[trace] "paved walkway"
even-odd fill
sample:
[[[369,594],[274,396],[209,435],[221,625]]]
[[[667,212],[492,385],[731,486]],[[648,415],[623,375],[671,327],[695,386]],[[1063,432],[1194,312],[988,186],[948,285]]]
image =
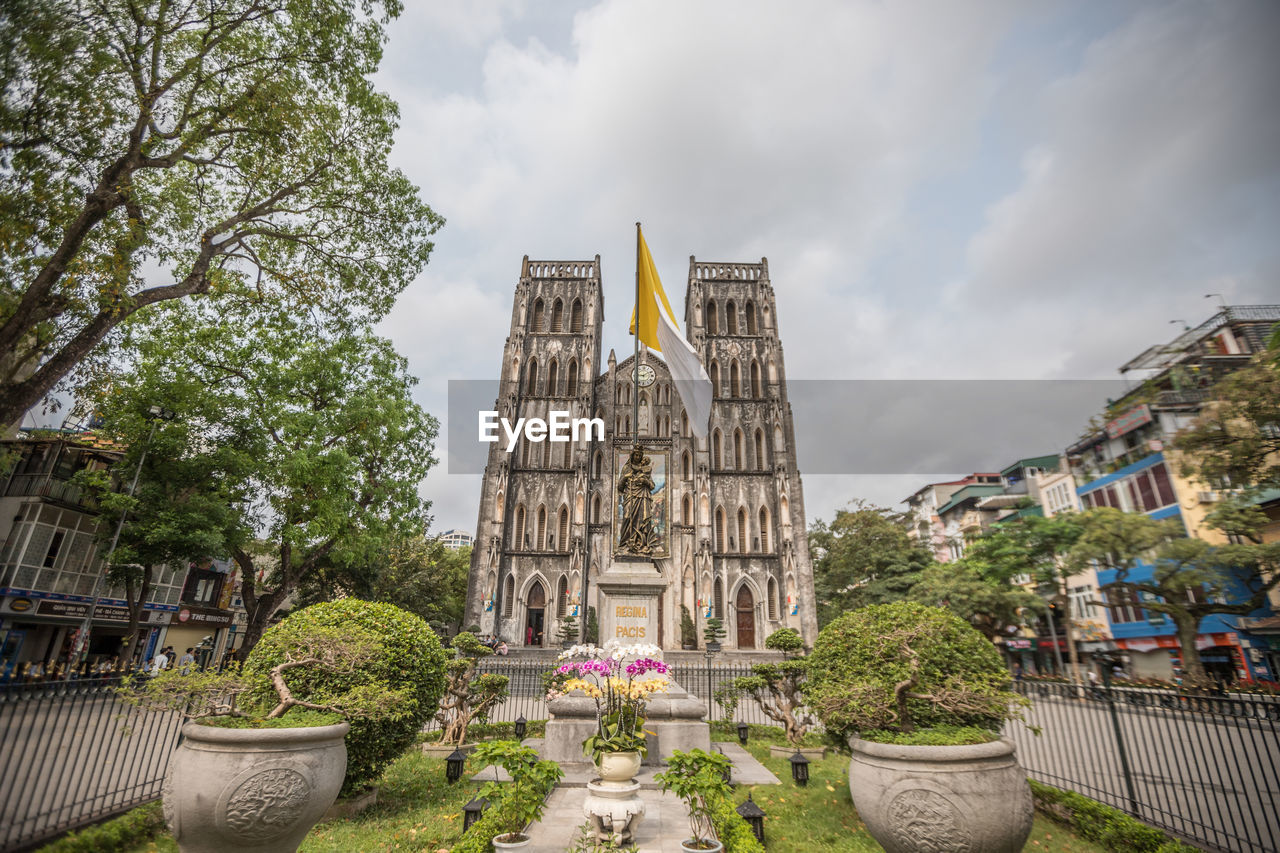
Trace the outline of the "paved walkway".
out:
[[[529,853],[559,853],[569,847],[580,834],[579,830],[588,822],[582,810],[587,794],[586,783],[597,776],[593,764],[561,764],[565,776],[549,797],[542,821],[531,828]],[[635,853],[680,853],[682,841],[690,836],[687,810],[680,798],[659,790],[653,776],[663,767],[644,765],[636,778],[641,784],[640,796],[646,807],[646,813],[637,831]],[[745,785],[780,784],[779,779],[736,742],[714,743],[733,763],[732,783]],[[472,775],[472,781],[478,784],[493,780],[510,781],[505,772],[491,765]],[[539,749],[542,744],[541,739],[529,738],[523,744]]]

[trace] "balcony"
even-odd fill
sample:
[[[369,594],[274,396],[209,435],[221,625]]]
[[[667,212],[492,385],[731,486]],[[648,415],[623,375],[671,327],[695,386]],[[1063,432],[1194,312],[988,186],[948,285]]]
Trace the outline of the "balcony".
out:
[[[33,497],[45,499],[58,504],[96,513],[97,507],[96,501],[79,486],[45,473],[33,473],[31,474],[15,474],[10,477],[4,493],[6,497]]]

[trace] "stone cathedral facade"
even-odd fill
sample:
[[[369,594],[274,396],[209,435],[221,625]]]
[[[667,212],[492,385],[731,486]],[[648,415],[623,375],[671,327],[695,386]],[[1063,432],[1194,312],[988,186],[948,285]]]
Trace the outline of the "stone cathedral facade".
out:
[[[638,386],[632,355],[619,362],[612,351],[602,364],[601,337],[604,309],[600,261],[523,261],[503,356],[496,411],[514,423],[517,417],[549,419],[554,410],[604,420],[604,441],[534,442],[523,438],[509,454],[504,440],[491,445],[484,474],[468,593],[466,623],[499,635],[512,646],[556,647],[566,618],[574,615],[580,632],[594,607],[601,642],[614,638],[681,649],[682,607],[695,622],[696,647],[703,648],[703,624],[711,614],[723,620],[725,649],[761,649],[766,636],[782,627],[796,627],[810,645],[817,635],[812,572],[783,355],[767,263],[705,263],[690,257],[684,329],[715,385],[709,434],[701,441],[693,436],[678,392],[659,354],[642,349]],[[619,543],[618,481],[633,448],[636,431],[652,472],[654,553],[643,557],[622,553]]]

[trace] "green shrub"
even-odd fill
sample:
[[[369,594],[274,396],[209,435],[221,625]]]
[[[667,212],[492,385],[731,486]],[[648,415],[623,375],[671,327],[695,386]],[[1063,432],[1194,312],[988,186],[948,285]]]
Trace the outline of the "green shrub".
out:
[[[804,697],[830,733],[844,740],[865,731],[878,729],[908,733],[919,727],[974,726],[996,733],[1026,700],[1008,691],[1009,677],[994,646],[970,625],[947,610],[909,602],[864,607],[841,616],[823,629],[808,660],[809,670]]]
[[[988,730],[970,726],[939,726],[933,728],[907,733],[878,730],[863,731],[860,736],[865,740],[885,744],[931,746],[969,745],[987,743],[997,739],[997,735]]]
[[[464,833],[461,840],[452,849],[452,853],[490,853],[493,837],[521,831],[527,822],[540,820],[548,795],[562,776],[562,769],[552,761],[538,761],[536,752],[513,741],[497,741],[481,744],[472,754],[471,758],[482,763],[492,762],[505,768],[513,780],[508,783],[488,782],[476,795],[488,799],[491,804],[476,823]]]
[[[1196,848],[1186,845],[1116,809],[1098,802],[1072,791],[1061,790],[1029,779],[1037,809],[1050,818],[1069,827],[1084,839],[1097,843],[1116,853],[1195,853]]]
[[[728,797],[714,796],[711,803],[711,818],[717,837],[723,844],[725,853],[764,853],[765,847],[757,840],[748,823],[737,811],[732,800]]]
[[[357,626],[377,638],[378,652],[368,664],[344,673],[303,669],[293,670],[297,677],[296,689],[317,696],[384,687],[401,692],[405,700],[397,715],[374,719],[357,717],[350,720],[351,729],[346,739],[348,759],[343,795],[354,793],[374,781],[388,764],[412,744],[423,725],[435,714],[443,690],[446,654],[435,634],[420,617],[391,605],[350,599],[316,604],[296,612],[266,632],[250,654],[244,668],[247,675],[262,674],[281,661],[286,647],[317,625],[325,628]]]
[[[108,821],[74,832],[40,849],[38,853],[113,853],[129,851],[151,840],[165,830],[165,822],[160,802],[154,802],[134,809]]]

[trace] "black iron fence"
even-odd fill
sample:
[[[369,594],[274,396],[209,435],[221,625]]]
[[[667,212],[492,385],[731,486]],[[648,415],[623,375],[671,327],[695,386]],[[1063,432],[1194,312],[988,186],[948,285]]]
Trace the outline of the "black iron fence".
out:
[[[1031,777],[1055,787],[1074,790],[1209,849],[1257,853],[1280,850],[1280,702],[1267,698],[1185,696],[1168,691],[1076,686],[1052,683],[1021,683],[1016,689],[1032,701],[1024,723],[1010,723],[1005,732],[1017,745],[1019,761]],[[1037,737],[1027,726],[1039,727],[1041,734]]]
[[[1017,745],[1019,759],[1033,779],[1089,796],[1210,849],[1246,853],[1280,850],[1280,701],[1265,698],[1183,696],[1166,691],[1075,687],[1063,684],[1025,682],[1016,688],[1031,701],[1024,723],[1012,723],[1005,732]],[[115,679],[0,686],[0,852],[19,849],[158,797],[167,762],[180,737],[181,717],[175,713],[145,712],[121,701],[112,690]],[[734,678],[750,674],[750,664],[679,662],[671,665],[671,674],[684,689],[707,704],[710,719],[772,724],[754,702],[742,701],[731,718],[715,699],[717,689]],[[541,677],[551,664],[539,661],[489,660],[482,669],[509,677],[510,698],[490,715],[495,723],[548,718]],[[1043,733],[1036,737],[1027,726],[1038,726]]]
[[[0,850],[16,850],[157,798],[171,752],[179,741],[182,718],[179,714],[143,711],[120,700],[114,691],[118,678],[63,681],[28,685],[0,685]]]

